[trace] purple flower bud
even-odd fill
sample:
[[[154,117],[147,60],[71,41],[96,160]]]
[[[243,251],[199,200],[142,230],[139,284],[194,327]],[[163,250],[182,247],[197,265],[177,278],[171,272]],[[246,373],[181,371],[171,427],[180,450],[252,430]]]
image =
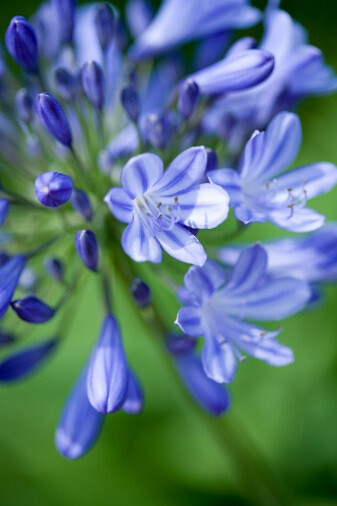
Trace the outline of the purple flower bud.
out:
[[[24,88],[22,88],[17,92],[15,101],[16,109],[19,119],[25,123],[28,124],[32,122],[34,115],[34,102],[32,97],[30,93]]]
[[[132,282],[131,287],[131,293],[134,300],[139,307],[144,308],[150,305],[151,301],[151,291],[148,285],[139,278],[135,278]]]
[[[6,312],[9,306],[18,283],[22,272],[25,265],[25,258],[21,255],[17,255],[6,262],[0,269],[0,318],[2,318]]]
[[[96,31],[100,45],[103,50],[104,51],[113,39],[116,31],[117,22],[116,18],[116,14],[113,8],[109,4],[104,2],[97,5],[96,7],[95,18],[94,17],[95,23]]]
[[[58,282],[62,282],[64,279],[64,267],[63,263],[59,259],[52,257],[46,257],[44,261],[44,266],[47,273]]]
[[[9,210],[9,203],[7,199],[0,198],[0,228],[4,223],[6,218]]]
[[[194,112],[198,102],[199,96],[199,88],[196,82],[192,80],[188,79],[182,82],[179,88],[178,109],[181,115],[185,119],[190,118]]]
[[[216,153],[213,149],[207,148],[206,147],[207,159],[207,163],[205,172],[212,170],[215,170],[218,166],[218,158]]]
[[[169,139],[170,132],[168,128],[166,123],[162,117],[155,113],[152,113],[141,119],[141,128],[145,141],[154,147],[159,149],[163,149],[166,146]]]
[[[4,330],[0,330],[0,348],[13,344],[16,340],[16,339],[13,334],[9,332]]]
[[[86,386],[87,384],[87,368],[86,366],[78,379],[63,409],[57,428],[55,436],[55,443],[58,450],[63,456],[69,459],[76,459],[82,456],[89,451],[96,441],[101,431],[103,424],[104,416],[95,410],[91,405],[88,399]]]
[[[99,251],[97,240],[95,234],[90,230],[81,230],[76,233],[75,238],[75,244],[76,250],[79,256],[86,267],[91,270],[96,272],[98,267]]]
[[[143,405],[143,394],[140,383],[134,373],[129,369],[128,385],[127,390],[126,399],[122,407],[123,411],[129,414],[138,414],[141,412]]]
[[[59,92],[65,100],[69,101],[73,101],[76,97],[79,90],[79,84],[77,76],[72,73],[67,69],[62,67],[55,70],[55,81]]]
[[[60,31],[61,38],[62,42],[68,43],[72,43],[73,34],[75,13],[76,1],[74,0],[52,0],[56,10],[58,19],[58,24]]]
[[[178,356],[193,351],[196,345],[196,338],[194,338],[185,334],[182,335],[170,334],[166,341],[166,345],[168,349],[174,356]]]
[[[138,94],[135,89],[131,86],[126,86],[128,87],[123,88],[121,92],[121,102],[125,110],[131,121],[137,121],[139,116],[140,110],[140,103]]]
[[[6,31],[5,38],[6,45],[9,52],[13,58],[25,71],[33,73],[37,72],[38,68],[38,46],[36,34],[31,24],[22,16],[14,16],[12,19]]]
[[[82,66],[81,73],[81,77],[83,89],[86,95],[89,100],[97,109],[101,109],[103,105],[104,101],[105,81],[102,69],[98,63],[94,61],[89,61]]]
[[[72,136],[69,123],[62,107],[58,101],[51,95],[47,93],[42,93],[37,95],[35,102],[35,108],[36,112],[44,126],[50,133],[54,137],[62,144],[68,147],[70,147],[72,143]]]
[[[10,257],[7,252],[3,251],[0,251],[0,267],[1,267],[9,261]]]
[[[96,410],[102,413],[111,413],[121,408],[126,398],[128,386],[128,369],[121,337],[117,321],[113,316],[108,315],[103,324],[98,342],[92,354],[89,366],[87,381],[87,390],[89,401]]]
[[[92,206],[88,196],[84,191],[75,188],[72,193],[71,200],[70,199],[71,204],[75,211],[83,217],[87,221],[91,221],[93,216]]]
[[[55,310],[46,304],[38,298],[34,296],[28,296],[24,298],[15,300],[11,302],[11,306],[19,317],[23,320],[30,323],[37,324],[41,324],[46,322],[50,320],[55,314]]]
[[[25,377],[37,369],[50,355],[54,350],[58,341],[55,338],[38,345],[29,347],[14,354],[0,363],[0,382],[10,382],[18,380]]]
[[[55,172],[46,172],[37,177],[35,181],[35,188],[36,196],[40,203],[47,207],[55,208],[65,204],[70,199],[73,189],[73,182],[71,177],[61,173]]]

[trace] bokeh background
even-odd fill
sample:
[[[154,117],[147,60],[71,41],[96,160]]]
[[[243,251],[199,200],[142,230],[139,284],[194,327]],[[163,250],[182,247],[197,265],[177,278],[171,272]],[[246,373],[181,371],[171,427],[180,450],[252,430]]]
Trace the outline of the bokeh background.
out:
[[[74,319],[56,356],[37,374],[22,383],[0,389],[0,506],[141,506],[256,505],[255,489],[259,488],[260,503],[267,505],[331,506],[337,503],[337,286],[326,287],[324,303],[283,323],[282,341],[294,348],[296,361],[288,367],[277,369],[251,359],[242,364],[231,390],[233,401],[232,410],[222,419],[214,422],[188,401],[172,374],[164,352],[144,326],[124,289],[118,286],[117,312],[121,322],[128,355],[142,381],[146,394],[146,407],[143,414],[134,418],[120,412],[109,417],[97,446],[84,458],[72,463],[61,457],[54,448],[54,432],[61,409],[72,385],[98,333],[102,313],[95,283],[87,284],[77,305]],[[304,133],[303,145],[297,165],[325,159],[337,163],[337,95],[307,100],[300,109]],[[328,62],[337,69],[336,0],[285,0],[281,5],[308,29],[311,42],[322,49]],[[2,38],[10,18],[18,13],[27,16],[40,4],[37,0],[3,0],[0,4],[0,29]],[[337,190],[315,201],[315,207],[333,220],[337,218]],[[242,239],[253,240],[280,235],[273,227],[252,226]],[[165,288],[156,284],[155,292],[167,320],[174,319],[175,307],[166,302]],[[283,502],[269,496],[268,488],[276,489]],[[125,1],[115,1],[116,5],[123,11]]]

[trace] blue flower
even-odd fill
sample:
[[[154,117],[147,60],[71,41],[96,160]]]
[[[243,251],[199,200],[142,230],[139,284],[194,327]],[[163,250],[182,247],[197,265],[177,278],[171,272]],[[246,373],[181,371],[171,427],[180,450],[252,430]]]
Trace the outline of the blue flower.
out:
[[[125,223],[129,223],[123,234],[122,245],[126,253],[137,262],[148,261],[159,263],[162,257],[161,247],[169,254],[180,261],[200,265],[206,261],[206,255],[200,243],[183,225],[195,228],[213,228],[225,220],[228,213],[228,195],[219,186],[207,184],[198,184],[205,171],[207,160],[206,149],[202,148],[189,148],[179,155],[163,173],[163,161],[154,154],[143,154],[130,159],[123,169],[121,176],[122,188],[112,188],[106,196],[105,201],[116,218]]]
[[[87,387],[87,366],[86,366],[77,381],[69,397],[61,415],[57,428],[55,436],[55,443],[58,450],[62,455],[69,459],[76,459],[87,453],[94,444],[99,436],[103,425],[104,416],[93,408],[88,399],[86,385]]]
[[[25,265],[25,258],[21,255],[17,255],[9,260],[3,265],[0,268],[0,318],[2,318],[6,312],[8,308],[13,296],[19,281],[20,277]]]
[[[121,408],[126,400],[129,374],[124,350],[118,324],[114,316],[108,315],[104,321],[99,338],[98,342],[92,354],[89,365],[87,380],[87,391],[89,400],[92,406],[98,411],[102,413],[111,413]]]
[[[142,34],[131,49],[129,55],[134,60],[148,58],[159,53],[163,53],[174,47],[193,39],[235,28],[244,28],[256,24],[260,18],[260,11],[250,6],[247,0],[195,0],[182,2],[181,0],[165,0],[154,19]]]
[[[171,336],[167,343],[168,348],[174,358],[175,365],[182,380],[187,389],[198,404],[209,413],[215,416],[220,416],[229,408],[230,402],[228,391],[223,386],[209,378],[205,373],[200,356],[194,351],[195,339],[188,336],[183,335],[181,336]]]
[[[242,252],[228,280],[225,273],[216,262],[209,261],[201,268],[195,266],[190,268],[184,279],[184,288],[180,294],[185,306],[179,310],[176,322],[183,332],[195,337],[205,337],[205,343],[202,353],[203,366],[208,377],[220,383],[233,381],[238,362],[242,358],[241,351],[275,366],[287,365],[293,361],[292,351],[278,342],[275,338],[280,331],[269,332],[252,323],[247,323],[245,319],[272,321],[287,317],[303,309],[309,300],[311,293],[307,284],[301,281],[289,278],[271,279],[267,278],[267,255],[263,248],[257,244]]]
[[[201,95],[213,95],[227,93],[246,89],[254,87],[269,77],[273,70],[274,66],[274,57],[270,52],[253,49],[246,50],[229,53],[224,59],[189,76],[187,79],[195,82],[198,86]]]
[[[293,108],[301,100],[311,95],[320,95],[337,91],[337,78],[331,68],[324,63],[324,56],[318,48],[307,44],[307,34],[303,27],[293,20],[287,12],[270,7],[266,16],[265,33],[259,49],[272,53],[275,58],[275,67],[270,77],[253,89],[229,94],[218,100],[204,118],[203,125],[207,130],[223,132],[224,123],[228,118],[228,130],[224,132],[234,150],[241,147],[242,140],[251,134],[255,128],[264,128],[279,111]]]
[[[273,277],[288,276],[312,283],[317,282],[331,282],[337,279],[337,223],[329,223],[318,230],[307,236],[287,238],[264,243],[263,246],[268,255],[268,275]],[[218,259],[225,264],[231,266],[235,264],[244,246],[228,246],[218,250]]]
[[[323,162],[307,165],[282,174],[291,164],[297,155],[301,142],[301,126],[298,117],[291,113],[280,113],[272,122],[265,132],[255,132],[246,145],[239,172],[231,169],[221,169],[207,172],[210,182],[223,186],[230,196],[230,204],[237,219],[245,223],[270,221],[277,226],[293,232],[302,232],[311,231],[322,226],[325,218],[315,211],[305,207],[307,200],[321,194],[325,193],[335,186],[337,179],[337,168],[332,164]]]

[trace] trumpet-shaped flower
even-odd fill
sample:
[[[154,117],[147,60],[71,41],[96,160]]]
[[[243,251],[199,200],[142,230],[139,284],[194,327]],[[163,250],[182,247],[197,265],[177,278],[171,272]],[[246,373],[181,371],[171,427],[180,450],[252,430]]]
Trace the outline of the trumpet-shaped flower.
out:
[[[131,158],[122,171],[121,180],[123,188],[112,188],[106,196],[105,201],[116,218],[128,224],[123,234],[122,245],[126,253],[133,259],[139,262],[147,260],[158,264],[162,259],[161,248],[173,257],[187,263],[202,265],[206,260],[206,255],[202,246],[193,234],[187,230],[185,226],[196,228],[213,228],[225,220],[228,213],[228,194],[218,186],[209,183],[199,184],[207,166],[207,153],[203,147],[185,150],[171,163],[165,172],[163,172],[163,162],[158,156],[148,153]]]

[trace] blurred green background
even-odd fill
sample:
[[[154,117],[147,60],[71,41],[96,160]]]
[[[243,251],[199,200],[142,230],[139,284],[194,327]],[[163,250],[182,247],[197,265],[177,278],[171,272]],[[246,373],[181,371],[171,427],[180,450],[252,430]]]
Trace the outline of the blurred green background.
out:
[[[0,390],[0,506],[109,506],[168,506],[174,504],[178,506],[218,505],[281,504],[268,496],[268,487],[277,488],[286,505],[329,506],[337,503],[337,287],[327,287],[325,303],[314,310],[308,311],[283,323],[282,341],[294,349],[296,360],[291,366],[277,369],[249,358],[241,365],[235,382],[230,388],[233,400],[232,410],[222,420],[214,422],[189,403],[173,377],[164,352],[145,328],[123,287],[118,287],[117,312],[121,322],[128,355],[142,381],[146,394],[146,405],[143,415],[134,418],[118,412],[107,418],[103,433],[96,447],[83,459],[70,463],[56,452],[53,441],[55,428],[62,406],[99,330],[101,315],[100,300],[96,293],[96,284],[90,281],[84,289],[68,334],[57,354],[40,372],[22,383]],[[308,100],[300,109],[305,139],[297,165],[325,159],[337,163],[337,96]],[[323,50],[329,63],[337,69],[337,36],[336,27],[337,5],[335,0],[287,0],[281,5],[308,29],[311,42]],[[10,19],[15,14],[29,15],[39,4],[36,0],[11,0],[0,4],[0,25],[2,35]],[[337,219],[337,191],[315,201],[316,208],[332,219]],[[280,234],[272,227],[259,227],[249,229],[243,239],[253,240]],[[167,318],[174,317],[175,308],[168,305],[163,307]],[[165,303],[165,294],[162,286],[157,286],[155,295]],[[256,502],[254,489],[259,488],[261,500]],[[123,10],[124,1],[114,2]]]

